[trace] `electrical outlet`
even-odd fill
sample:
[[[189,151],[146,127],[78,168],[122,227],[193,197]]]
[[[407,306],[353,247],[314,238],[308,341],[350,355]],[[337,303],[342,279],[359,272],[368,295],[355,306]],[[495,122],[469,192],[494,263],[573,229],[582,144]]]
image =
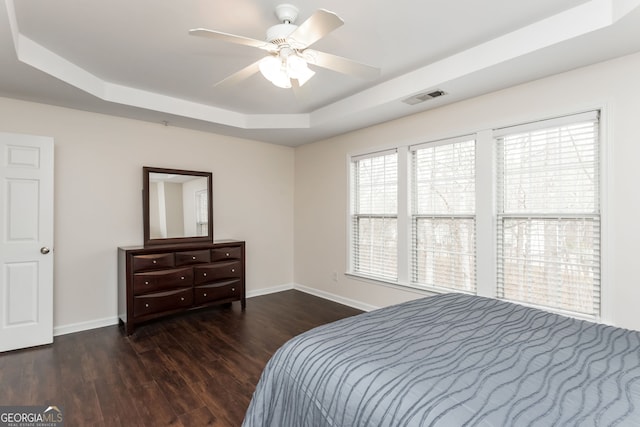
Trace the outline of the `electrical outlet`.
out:
[[[334,271],[332,274],[332,280],[335,282],[339,281],[338,280],[338,273]]]

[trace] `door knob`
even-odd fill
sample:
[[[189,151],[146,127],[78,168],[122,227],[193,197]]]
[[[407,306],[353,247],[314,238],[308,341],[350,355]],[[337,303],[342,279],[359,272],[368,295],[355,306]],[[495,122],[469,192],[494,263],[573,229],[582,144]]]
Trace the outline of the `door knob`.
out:
[[[50,250],[48,247],[42,247],[40,250],[41,253],[46,255],[47,254],[51,251]]]

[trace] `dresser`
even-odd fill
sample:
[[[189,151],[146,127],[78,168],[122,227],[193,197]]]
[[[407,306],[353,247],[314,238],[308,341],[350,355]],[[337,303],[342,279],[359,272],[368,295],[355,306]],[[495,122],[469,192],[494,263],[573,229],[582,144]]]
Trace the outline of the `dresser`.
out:
[[[244,311],[246,304],[245,277],[245,242],[230,240],[204,244],[187,244],[145,247],[118,247],[118,308],[119,318],[127,335],[133,334],[136,325],[146,321],[196,308],[239,301]]]

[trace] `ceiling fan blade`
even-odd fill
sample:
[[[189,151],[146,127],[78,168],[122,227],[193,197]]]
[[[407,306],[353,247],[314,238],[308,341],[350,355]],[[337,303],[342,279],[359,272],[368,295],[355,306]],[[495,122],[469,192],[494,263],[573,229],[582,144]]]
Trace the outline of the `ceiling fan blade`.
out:
[[[312,88],[312,84],[305,84],[301,87],[296,79],[291,79],[292,88],[292,92],[295,99],[299,106],[304,110],[308,111],[314,99],[314,91]]]
[[[303,49],[311,45],[332,31],[344,24],[344,21],[334,13],[323,9],[319,9],[310,17],[299,26],[287,39],[293,41],[296,49]]]
[[[258,48],[272,52],[277,50],[277,46],[271,43],[264,41],[231,34],[218,31],[201,28],[198,28],[189,30],[189,34],[195,36],[206,37],[219,40],[236,44],[244,45]]]
[[[375,67],[364,64],[342,57],[318,51],[313,51],[309,50],[304,52],[304,57],[309,59],[309,63],[325,68],[345,74],[351,75],[370,80],[376,78],[380,75],[380,69]]]
[[[228,87],[239,83],[248,78],[259,71],[259,64],[260,60],[257,61],[227,77],[215,84],[214,87]]]

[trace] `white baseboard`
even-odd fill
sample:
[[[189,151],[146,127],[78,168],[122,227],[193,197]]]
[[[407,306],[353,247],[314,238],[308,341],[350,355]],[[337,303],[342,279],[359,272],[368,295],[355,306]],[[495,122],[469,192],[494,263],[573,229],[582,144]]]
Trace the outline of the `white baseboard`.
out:
[[[286,284],[267,288],[263,288],[256,290],[247,291],[246,297],[249,298],[270,294],[294,289],[294,283]]]
[[[119,320],[117,316],[115,317],[111,317],[105,318],[65,325],[58,326],[54,327],[53,334],[55,336],[65,335],[67,334],[84,331],[92,329],[104,327],[108,326],[117,325]]]
[[[65,325],[55,326],[52,335],[57,336],[99,328],[118,324],[119,320],[118,316],[112,317]],[[248,298],[275,293],[284,291],[294,289],[294,283],[260,289],[253,291],[248,291],[246,296]]]
[[[294,289],[319,297],[325,299],[361,310],[368,312],[380,308],[375,306],[358,301],[354,300],[331,293],[302,285],[296,283],[294,285]]]
[[[276,293],[294,289],[325,299],[361,310],[366,311],[371,311],[380,308],[362,302],[343,297],[338,295],[295,283],[290,283],[282,285],[248,291],[246,296],[249,298]],[[110,317],[54,327],[53,335],[57,336],[99,328],[108,326],[117,325],[119,320],[117,316]]]

